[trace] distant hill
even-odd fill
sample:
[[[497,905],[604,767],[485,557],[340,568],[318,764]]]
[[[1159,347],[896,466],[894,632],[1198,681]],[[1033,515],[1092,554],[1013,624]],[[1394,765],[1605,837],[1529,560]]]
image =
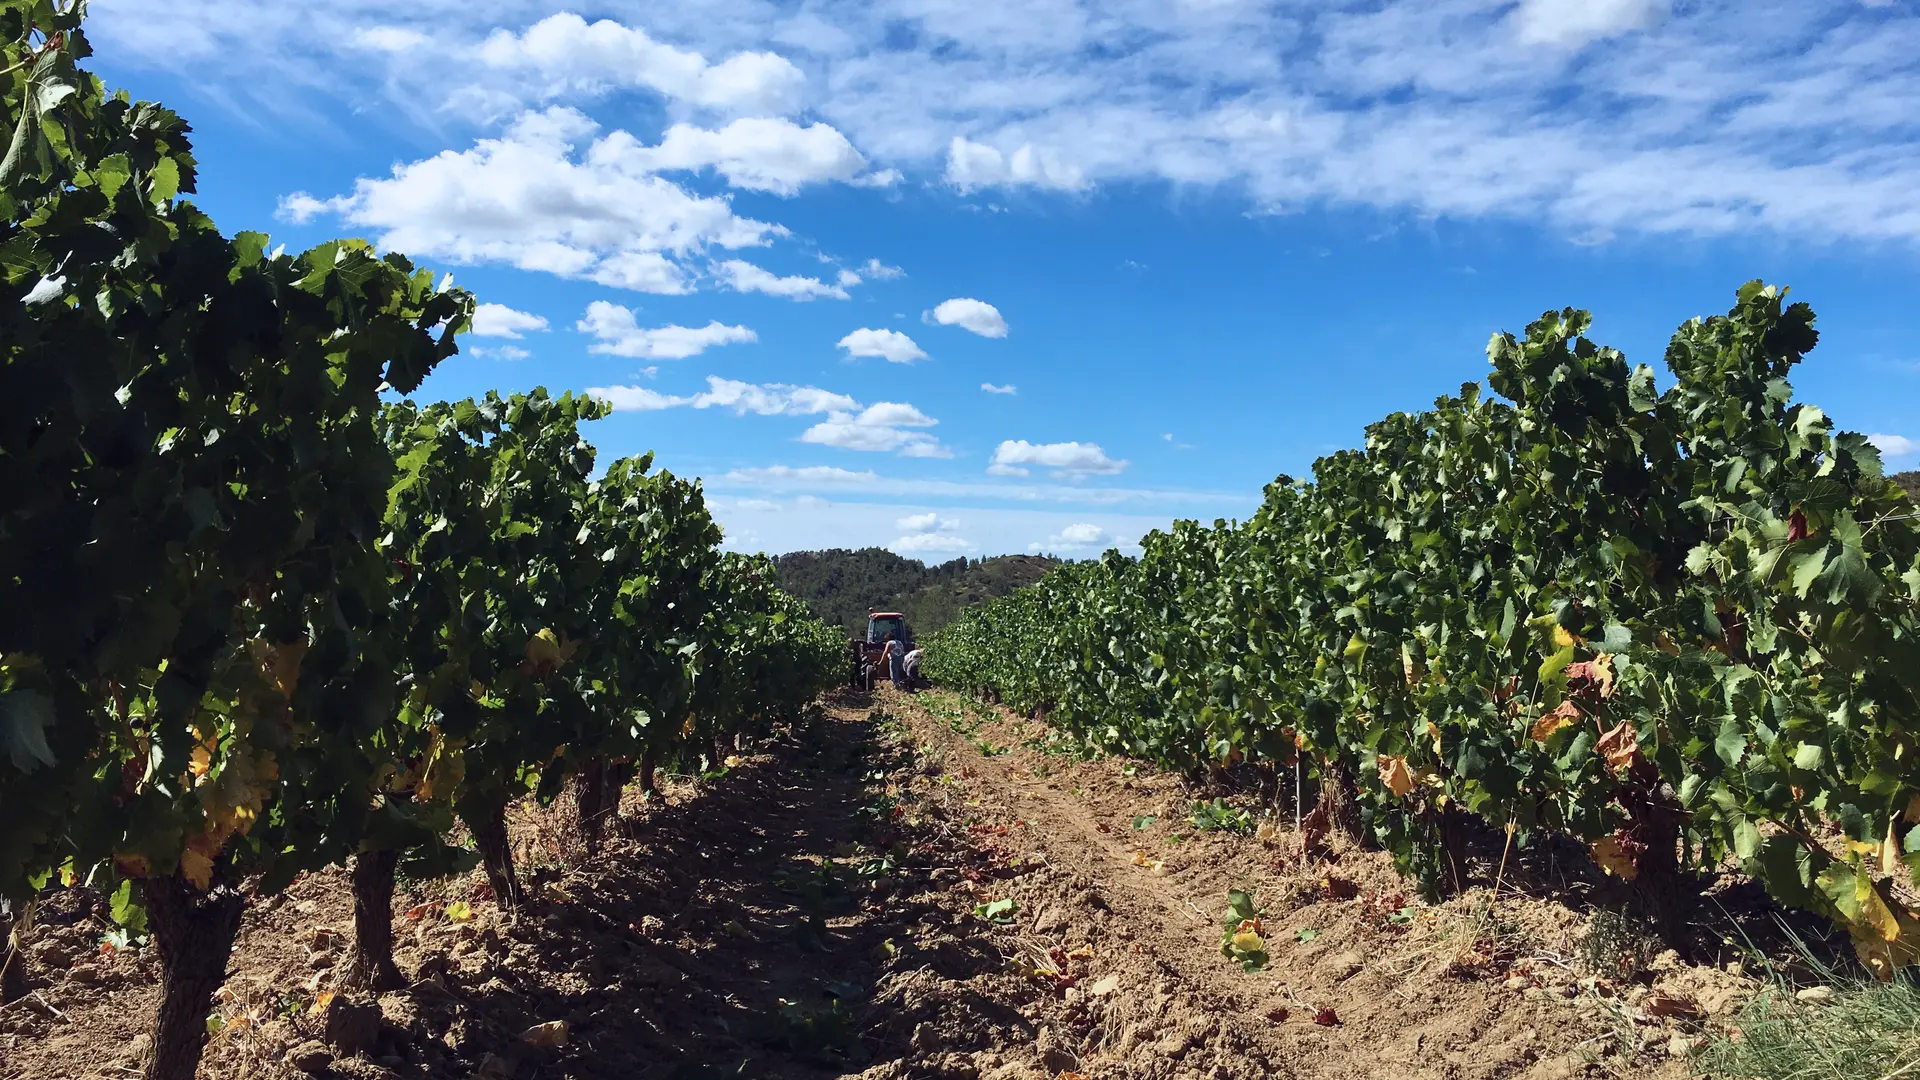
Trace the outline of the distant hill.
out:
[[[931,566],[876,547],[858,550],[835,549],[792,553],[774,557],[779,588],[806,601],[817,618],[846,628],[850,634],[863,633],[869,608],[903,612],[916,637],[923,637],[953,621],[963,607],[1007,594],[1015,588],[1033,583],[1060,561],[1046,556],[1010,555],[979,559],[961,558]]]
[[[1894,474],[1891,479],[1902,486],[1913,500],[1920,501],[1920,471],[1909,471],[1904,473]]]

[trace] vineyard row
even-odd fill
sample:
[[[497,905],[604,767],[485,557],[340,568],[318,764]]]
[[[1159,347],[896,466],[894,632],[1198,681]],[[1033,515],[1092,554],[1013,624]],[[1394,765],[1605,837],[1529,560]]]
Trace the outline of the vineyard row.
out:
[[[1272,771],[1303,759],[1334,809],[1432,890],[1456,886],[1470,814],[1523,845],[1555,834],[1577,838],[1608,873],[1624,878],[1670,934],[1677,930],[1698,879],[1735,863],[1784,904],[1825,914],[1848,929],[1863,961],[1883,978],[1915,959],[1920,920],[1898,897],[1920,866],[1920,509],[1883,475],[1877,450],[1794,397],[1786,376],[1816,342],[1812,311],[1752,282],[1727,315],[1684,323],[1666,350],[1669,385],[1587,338],[1589,314],[1571,309],[1542,316],[1523,336],[1496,335],[1489,344],[1491,397],[1474,383],[1419,414],[1396,414],[1368,428],[1364,448],[1320,459],[1311,484],[1280,476],[1250,521],[1178,524],[1144,538],[1138,559],[1117,554],[1055,571],[1035,586],[970,611],[928,645],[932,677],[1031,710],[1101,746],[1188,770],[1245,761]]]
[[[504,815],[514,799],[574,793],[582,835],[594,845],[630,780],[650,788],[657,763],[718,759],[722,740],[798,714],[836,672],[844,641],[776,587],[767,561],[723,552],[699,486],[627,457],[600,470],[580,428],[608,411],[598,400],[542,392],[421,406],[403,398],[455,350],[474,313],[474,298],[397,255],[345,240],[289,256],[255,232],[226,237],[187,199],[196,178],[187,125],[168,109],[111,94],[84,69],[83,4],[0,0],[9,144],[0,176],[0,624],[0,940],[44,887],[85,884],[112,896],[115,917],[155,940],[165,977],[148,1076],[191,1080],[247,897],[275,892],[306,871],[351,862],[356,934],[342,986],[373,991],[399,984],[391,936],[395,873],[440,874],[471,867],[476,854],[447,841],[461,821],[502,908],[521,901]],[[0,950],[0,992],[22,991],[19,950]]]

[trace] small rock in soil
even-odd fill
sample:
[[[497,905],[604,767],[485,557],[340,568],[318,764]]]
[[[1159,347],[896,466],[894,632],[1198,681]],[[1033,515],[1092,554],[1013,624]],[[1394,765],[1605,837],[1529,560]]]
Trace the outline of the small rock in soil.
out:
[[[127,1053],[128,1057],[133,1060],[144,1062],[152,1052],[152,1039],[150,1035],[145,1033],[138,1033],[130,1041]]]
[[[567,1043],[568,1031],[568,1022],[563,1019],[530,1026],[521,1036],[523,1041],[533,1046],[552,1047],[562,1046]]]
[[[1817,986],[1803,989],[1798,991],[1795,996],[1797,1001],[1807,1004],[1830,1004],[1834,999],[1835,995],[1832,987]]]
[[[1034,931],[1040,933],[1049,933],[1066,929],[1071,923],[1070,917],[1065,910],[1057,906],[1049,906],[1041,910],[1034,922]]]
[[[328,1007],[325,1030],[326,1042],[345,1055],[358,1055],[371,1051],[377,1042],[383,1018],[379,1005],[372,1003],[358,1003],[335,997]]]
[[[327,1071],[333,1063],[334,1055],[319,1041],[309,1041],[299,1045],[290,1052],[287,1060],[296,1069],[309,1074],[318,1074]]]
[[[1358,972],[1364,967],[1365,961],[1363,956],[1356,952],[1347,951],[1332,955],[1319,965],[1322,972],[1332,979],[1338,980],[1347,978]]]

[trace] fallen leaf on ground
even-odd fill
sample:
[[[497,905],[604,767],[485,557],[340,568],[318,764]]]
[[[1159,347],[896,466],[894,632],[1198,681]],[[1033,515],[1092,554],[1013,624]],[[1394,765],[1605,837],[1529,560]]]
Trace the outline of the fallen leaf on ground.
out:
[[[455,901],[445,907],[445,914],[450,921],[461,923],[469,922],[476,918],[476,914],[470,904],[464,901]]]
[[[1696,1018],[1701,1015],[1698,1005],[1688,997],[1661,992],[1655,992],[1647,997],[1641,1006],[1643,1010],[1648,1016],[1661,1017]]]
[[[1108,975],[1096,981],[1087,988],[1087,992],[1094,996],[1104,996],[1116,990],[1118,985],[1118,978],[1114,975]]]
[[[1289,1010],[1285,1007],[1277,1007],[1267,1011],[1266,1018],[1275,1023],[1282,1023],[1286,1021],[1290,1015]]]
[[[1330,1007],[1318,1009],[1314,1017],[1314,1023],[1320,1026],[1329,1027],[1338,1025],[1340,1021],[1335,1010]]]

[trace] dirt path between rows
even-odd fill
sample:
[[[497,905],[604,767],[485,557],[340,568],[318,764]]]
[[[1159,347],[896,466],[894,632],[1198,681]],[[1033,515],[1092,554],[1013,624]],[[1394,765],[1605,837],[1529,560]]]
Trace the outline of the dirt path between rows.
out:
[[[319,873],[249,907],[202,1078],[400,1077],[541,1080],[859,1077],[863,1080],[1251,1080],[1255,1078],[1685,1076],[1677,1058],[1700,1025],[1631,1016],[1646,987],[1577,980],[1566,937],[1576,918],[1556,904],[1504,905],[1490,918],[1471,895],[1437,908],[1415,903],[1380,856],[1354,851],[1310,863],[1284,858],[1288,839],[1193,831],[1180,781],[1116,759],[1076,760],[1045,729],[942,694],[836,698],[818,719],[743,752],[723,774],[675,780],[650,804],[629,793],[631,830],[586,859],[560,810],[523,809],[512,827],[532,903],[514,920],[494,912],[470,878],[402,884],[397,959],[413,985],[378,998],[378,1032],[365,1046],[327,1046],[321,1014],[351,906],[344,872]],[[35,994],[0,1010],[0,1080],[129,1080],[144,1062],[144,1026],[159,995],[152,950],[102,947],[104,901],[85,889],[47,895],[28,943]],[[1265,908],[1272,963],[1248,973],[1221,956],[1219,919],[1230,887],[1250,889]],[[1664,977],[1710,1010],[1737,978],[1674,968]],[[534,1045],[529,1030],[567,1027],[564,1045]]]
[[[1682,968],[1671,955],[1651,957],[1651,970],[1638,980],[1581,979],[1576,957],[1580,918],[1558,902],[1508,897],[1488,912],[1489,891],[1480,888],[1439,907],[1419,903],[1382,853],[1337,848],[1325,859],[1301,860],[1290,819],[1264,839],[1194,829],[1190,817],[1193,799],[1180,780],[1119,759],[1081,760],[1049,729],[949,695],[889,699],[929,759],[942,763],[945,791],[933,798],[948,815],[987,825],[1038,869],[998,888],[974,885],[981,896],[1010,896],[1021,908],[1017,937],[1037,948],[1090,946],[1095,954],[1078,988],[1105,977],[1114,989],[1098,998],[1084,997],[1091,1025],[1056,1033],[1086,1076],[1117,1078],[1393,1077],[1411,1080],[1689,1075],[1683,1060],[1711,1014],[1730,1011],[1751,984],[1723,970]],[[1230,889],[1249,890],[1266,910],[1263,931],[1272,960],[1251,974],[1221,955],[1222,921]],[[1702,1016],[1664,1022],[1644,1009],[1656,983]]]

